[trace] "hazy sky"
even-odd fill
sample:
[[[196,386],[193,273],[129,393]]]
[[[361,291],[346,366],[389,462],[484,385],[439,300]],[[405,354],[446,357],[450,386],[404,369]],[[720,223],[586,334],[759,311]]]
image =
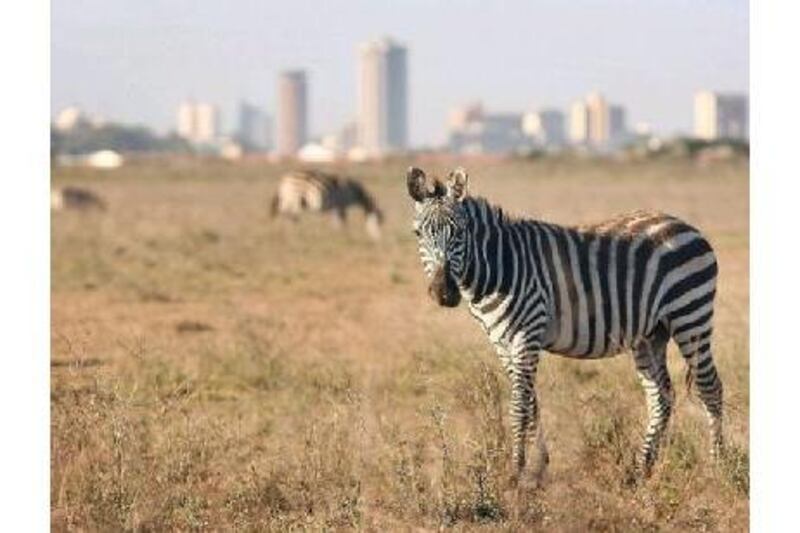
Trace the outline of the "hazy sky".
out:
[[[626,105],[630,125],[643,120],[664,134],[692,129],[692,93],[699,88],[748,91],[748,2],[739,0],[559,1],[473,1],[395,0],[321,1],[167,0],[52,0],[51,113],[71,103],[110,119],[148,124],[163,132],[174,127],[176,107],[186,96],[220,105],[225,131],[233,128],[238,100],[245,98],[274,114],[277,72],[289,68],[306,68],[309,76],[311,134],[334,132],[355,115],[356,49],[358,42],[383,35],[394,37],[409,47],[410,134],[413,145],[443,142],[447,113],[454,106],[479,98],[490,111],[522,111],[546,106],[566,109],[571,101],[593,89],[600,89],[610,101]]]

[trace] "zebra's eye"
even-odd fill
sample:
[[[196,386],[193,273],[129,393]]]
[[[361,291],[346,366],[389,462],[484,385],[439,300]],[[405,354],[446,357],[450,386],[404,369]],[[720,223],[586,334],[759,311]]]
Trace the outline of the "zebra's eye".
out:
[[[416,236],[419,237],[421,236],[421,232],[416,228],[414,228],[413,231]]]

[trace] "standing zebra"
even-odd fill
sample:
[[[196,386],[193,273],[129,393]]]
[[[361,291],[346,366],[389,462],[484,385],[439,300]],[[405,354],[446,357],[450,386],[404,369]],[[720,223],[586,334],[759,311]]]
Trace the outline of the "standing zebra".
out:
[[[281,179],[271,204],[271,215],[274,217],[280,214],[286,214],[295,218],[303,211],[332,212],[338,227],[346,222],[346,211],[351,205],[363,208],[366,219],[366,230],[370,237],[377,240],[380,236],[380,227],[383,221],[383,214],[372,197],[359,182],[314,170],[288,172]]]
[[[713,456],[722,450],[722,385],[711,355],[712,316],[717,272],[716,256],[707,240],[693,227],[670,215],[638,211],[592,226],[569,228],[539,221],[512,218],[484,199],[467,195],[468,174],[460,168],[451,173],[446,186],[437,180],[431,184],[421,169],[410,167],[407,176],[408,192],[415,202],[414,228],[424,269],[431,282],[428,293],[441,306],[456,307],[464,297],[472,314],[492,342],[511,381],[511,412],[515,479],[519,479],[526,464],[527,437],[537,435],[541,461],[535,473],[539,480],[549,460],[539,424],[539,409],[535,388],[535,378],[541,350],[579,359],[594,359],[631,351],[646,395],[649,419],[637,467],[642,476],[649,476],[672,410],[674,396],[666,361],[666,347],[670,338],[676,342],[688,365],[687,378],[693,378],[710,421]]]

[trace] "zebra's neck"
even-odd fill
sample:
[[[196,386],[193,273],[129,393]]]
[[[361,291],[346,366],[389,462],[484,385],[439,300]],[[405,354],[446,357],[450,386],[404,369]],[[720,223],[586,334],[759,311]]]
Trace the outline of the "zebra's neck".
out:
[[[350,185],[352,192],[352,196],[354,200],[364,211],[368,215],[373,214],[377,214],[378,210],[376,203],[366,190],[358,184],[351,181]]]
[[[533,219],[519,219],[509,216],[500,208],[479,197],[469,197],[464,203],[468,219],[466,244],[464,254],[463,267],[460,272],[454,273],[463,295],[469,297],[472,303],[477,303],[496,293],[507,294],[512,288],[517,291],[522,290],[533,292],[542,288],[540,278],[542,270],[539,260],[538,243],[543,222]],[[524,254],[525,258],[521,261],[517,254]],[[522,279],[526,279],[528,283],[521,285]]]
[[[502,261],[504,240],[507,239],[508,226],[510,222],[508,218],[499,207],[491,205],[487,200],[479,197],[468,197],[463,204],[467,219],[464,250],[460,269],[452,273],[462,291],[474,304],[492,293],[501,285],[500,273],[496,267],[497,261]]]

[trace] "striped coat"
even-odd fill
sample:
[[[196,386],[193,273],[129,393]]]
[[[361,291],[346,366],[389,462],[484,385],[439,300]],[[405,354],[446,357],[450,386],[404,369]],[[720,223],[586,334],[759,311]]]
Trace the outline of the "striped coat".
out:
[[[722,387],[711,354],[713,304],[716,291],[717,261],[711,246],[697,229],[667,214],[636,211],[599,224],[573,228],[538,221],[512,218],[485,200],[466,194],[467,176],[462,169],[452,173],[447,186],[437,182],[430,184],[421,169],[411,169],[407,177],[409,192],[415,202],[414,224],[423,265],[431,281],[429,293],[441,305],[456,306],[463,298],[496,349],[512,382],[512,417],[515,461],[520,472],[525,465],[527,436],[538,431],[538,407],[535,390],[535,376],[541,350],[578,359],[604,358],[625,351],[632,351],[639,376],[647,394],[649,418],[639,465],[643,474],[649,475],[671,413],[673,391],[666,363],[666,345],[671,338],[679,345],[708,413],[715,453],[722,445]],[[548,453],[540,437],[541,464],[537,474],[542,474]]]
[[[296,219],[303,212],[331,213],[337,226],[343,225],[346,221],[347,210],[352,206],[364,210],[367,233],[374,239],[380,238],[380,229],[384,216],[373,198],[360,183],[355,180],[313,170],[292,171],[282,176],[271,204],[271,216],[286,215]]]

